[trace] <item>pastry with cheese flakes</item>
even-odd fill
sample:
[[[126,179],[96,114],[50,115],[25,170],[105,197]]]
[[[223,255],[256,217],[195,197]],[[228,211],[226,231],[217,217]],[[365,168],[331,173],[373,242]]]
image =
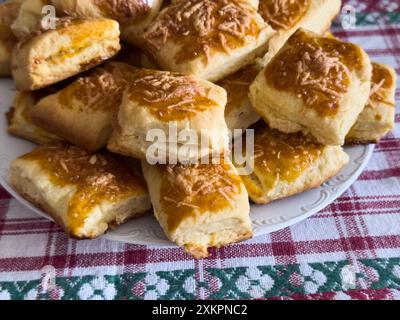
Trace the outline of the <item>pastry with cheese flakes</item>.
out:
[[[210,82],[179,73],[142,69],[137,73],[137,77],[133,80],[125,91],[116,121],[113,122],[114,131],[107,146],[109,150],[116,153],[141,159],[146,159],[160,163],[164,159],[168,161],[192,161],[213,154],[225,153],[229,148],[229,135],[225,121],[224,114],[227,97],[224,89]]]
[[[221,80],[225,77],[252,63],[255,58],[265,53],[267,48],[267,42],[273,31],[263,20],[250,1],[230,0],[189,0],[187,1],[175,1],[164,9],[150,25],[144,35],[144,46],[153,57],[160,67],[166,70],[190,74],[215,82]]]
[[[105,19],[81,20],[67,18],[57,19],[57,28],[35,32],[18,44],[14,49],[12,62],[13,70],[13,76],[18,90],[24,91],[37,90],[73,76],[90,69],[98,65],[117,54],[120,49],[119,30],[119,26],[116,21]]]
[[[394,128],[395,120],[395,96],[397,77],[396,72],[389,66],[377,63],[372,63],[373,67],[373,73],[370,97],[366,106],[362,113],[360,114],[356,123],[352,128],[346,138],[346,143],[354,144],[361,143],[378,143],[381,138]]]
[[[11,183],[20,195],[49,214],[70,236],[80,239],[91,239],[101,235],[114,226],[121,224],[128,220],[142,215],[151,208],[150,200],[144,179],[139,170],[115,155],[107,153],[91,153],[77,147],[64,145],[56,145],[37,148],[31,152],[13,161],[11,165]]]
[[[266,204],[272,201],[285,198],[317,187],[334,176],[347,164],[349,159],[347,155],[340,146],[325,146],[311,141],[300,133],[286,134],[280,132],[266,127],[256,129],[254,144],[254,171],[249,175],[245,175],[241,176],[252,201],[258,204]]]
[[[8,127],[8,132],[14,135],[31,141],[38,144],[45,144],[61,140],[60,138],[37,126],[33,122],[30,113],[32,109],[37,102],[46,92],[35,91],[37,92],[17,92],[13,102],[13,105],[7,113]]]
[[[311,133],[319,143],[326,145],[343,145],[346,136],[364,108],[368,100],[371,83],[372,66],[368,55],[359,47],[354,44],[320,36],[300,28],[296,33],[292,35],[284,46],[257,77],[250,88],[250,99],[253,106],[270,127],[285,133],[292,133],[301,131],[305,134]]]
[[[251,238],[253,234],[249,214],[250,209],[247,191],[232,164],[226,160],[218,164],[200,165],[160,165],[152,166],[142,161],[143,172],[147,182],[155,216],[161,225],[165,233],[170,240],[185,248],[185,250],[196,258],[203,258],[208,256],[208,247],[219,247]]]
[[[123,91],[134,77],[137,70],[135,67],[123,63],[113,62],[108,62],[79,77],[66,87],[59,91],[40,100],[31,110],[31,116],[34,123],[38,126],[56,135],[73,144],[91,151],[96,151],[106,146],[112,131],[112,119],[116,116],[119,107],[121,103]]]
[[[285,43],[290,36],[299,28],[303,28],[321,35],[328,30],[333,20],[340,10],[341,4],[341,0],[260,0],[259,13],[264,19],[275,31],[268,44],[268,52],[262,60],[265,66],[275,55]]]

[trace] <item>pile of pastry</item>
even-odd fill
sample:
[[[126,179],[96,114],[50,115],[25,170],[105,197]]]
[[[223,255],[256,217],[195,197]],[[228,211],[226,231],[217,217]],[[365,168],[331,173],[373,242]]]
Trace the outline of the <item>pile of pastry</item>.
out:
[[[168,238],[197,258],[207,257],[209,247],[219,247],[252,237],[249,199],[258,204],[264,204],[293,195],[318,186],[339,172],[348,163],[348,157],[341,147],[346,144],[374,143],[392,129],[394,122],[395,73],[390,67],[372,62],[358,45],[341,41],[327,32],[341,5],[340,0],[153,0],[13,0],[0,5],[0,74],[14,77],[17,92],[13,106],[7,113],[10,133],[40,144],[35,150],[15,160],[11,166],[11,182],[19,193],[52,216],[71,236],[81,239],[95,238],[115,226],[152,210]],[[152,129],[162,130],[168,143],[170,122],[175,122],[178,131],[190,128],[210,142],[206,149],[199,145],[199,155],[204,159],[213,154],[221,155],[220,162],[181,161],[177,164],[149,164],[147,133]],[[233,129],[255,128],[254,169],[251,174],[239,176],[237,167],[229,157],[229,142]],[[167,145],[166,154],[175,158],[180,151]],[[53,6],[57,13],[57,20],[50,19]],[[209,129],[210,135],[204,137],[202,129]]]

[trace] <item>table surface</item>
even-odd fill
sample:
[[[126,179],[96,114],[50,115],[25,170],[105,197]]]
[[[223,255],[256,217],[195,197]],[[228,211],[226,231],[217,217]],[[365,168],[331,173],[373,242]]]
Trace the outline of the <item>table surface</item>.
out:
[[[0,187],[0,299],[242,299],[257,298],[278,299],[400,299],[400,89],[396,93],[397,106],[396,127],[378,146],[366,170],[355,184],[340,198],[324,210],[305,221],[286,229],[242,243],[215,250],[208,259],[195,260],[178,248],[163,249],[118,243],[105,240],[79,241],[68,239],[64,232],[54,224],[37,216],[13,199]],[[374,61],[383,62],[393,66],[400,74],[400,1],[374,1],[345,1],[357,9],[357,28],[345,31],[337,25],[334,29],[336,35],[362,45]]]

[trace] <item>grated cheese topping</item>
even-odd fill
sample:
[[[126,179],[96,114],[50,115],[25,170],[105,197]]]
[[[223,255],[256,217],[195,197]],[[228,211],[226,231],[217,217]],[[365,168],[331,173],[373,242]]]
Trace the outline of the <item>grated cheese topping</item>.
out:
[[[129,91],[129,96],[131,100],[139,101],[141,105],[149,108],[153,115],[162,120],[168,121],[175,120],[179,120],[183,118],[191,118],[213,106],[218,104],[207,97],[211,89],[203,87],[192,77],[177,73],[149,70],[139,70],[136,79],[132,82]]]
[[[393,84],[393,78],[391,74],[388,69],[381,65],[377,63],[372,63],[373,67],[373,72],[372,76],[371,85],[370,97],[368,102],[368,106],[373,107],[378,102],[384,103],[389,106],[394,106],[393,99],[390,97]]]
[[[79,105],[83,106],[85,110],[107,111],[116,109],[122,101],[122,93],[126,87],[133,78],[137,69],[128,65],[119,63],[106,63],[106,64],[91,71],[87,74],[80,77],[67,87],[59,92],[58,97],[61,104],[65,107],[75,109],[77,105],[76,100],[81,102]]]
[[[116,19],[122,21],[137,19],[147,15],[151,8],[151,4],[149,0],[113,0],[109,1],[101,0],[94,0],[94,4],[100,8],[100,9],[107,17]]]
[[[149,50],[154,56],[170,40],[178,44],[182,44],[182,47],[175,58],[178,62],[192,59],[202,56],[207,62],[214,51],[221,51],[229,54],[231,50],[248,43],[255,39],[261,30],[254,19],[255,10],[249,7],[244,6],[242,1],[235,0],[189,0],[185,1],[177,1],[166,7],[150,26],[144,37]]]
[[[299,29],[289,40],[288,43],[280,53],[270,62],[265,71],[266,81],[280,91],[290,92],[294,92],[297,98],[302,99],[306,107],[312,108],[322,115],[335,115],[338,111],[341,97],[348,92],[352,71],[361,69],[362,65],[361,50],[355,45],[328,38],[315,37]]]
[[[184,164],[162,166],[158,167],[161,171],[163,176],[160,193],[161,203],[163,207],[163,211],[167,213],[169,228],[173,229],[185,218],[204,212],[215,213],[229,207],[233,208],[235,205],[235,198],[241,191],[241,179],[233,170],[231,165],[224,162],[220,164],[204,164],[182,165]]]

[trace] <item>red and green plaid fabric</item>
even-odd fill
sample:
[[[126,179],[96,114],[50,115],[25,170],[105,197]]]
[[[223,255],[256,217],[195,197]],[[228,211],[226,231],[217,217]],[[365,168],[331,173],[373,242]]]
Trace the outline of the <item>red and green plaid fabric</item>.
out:
[[[98,240],[78,242],[68,238],[56,225],[37,216],[0,189],[0,299],[247,299],[251,298],[282,299],[400,299],[400,106],[397,102],[396,128],[377,147],[370,163],[360,178],[342,197],[325,209],[307,220],[289,228],[242,243],[212,251],[211,258],[196,261],[178,248],[165,249]],[[400,73],[400,4],[399,0],[353,1],[347,1],[356,8],[358,21],[356,30],[343,31],[338,23],[334,29],[336,35],[362,45],[374,60],[392,65]],[[400,95],[399,88],[395,94],[399,103]],[[50,278],[53,273],[55,277],[53,283]]]

